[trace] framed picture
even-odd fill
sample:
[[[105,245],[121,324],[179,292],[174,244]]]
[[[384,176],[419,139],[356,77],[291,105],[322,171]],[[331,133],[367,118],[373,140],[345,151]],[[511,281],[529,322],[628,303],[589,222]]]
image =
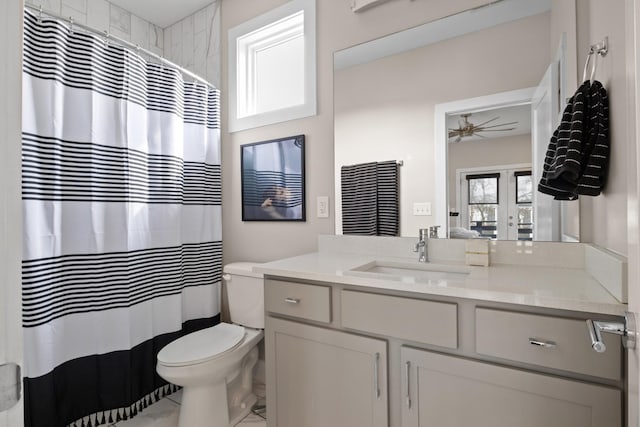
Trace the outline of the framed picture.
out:
[[[304,184],[305,174],[304,135],[298,135],[248,144],[241,146],[242,212],[242,221],[305,221],[305,188]]]

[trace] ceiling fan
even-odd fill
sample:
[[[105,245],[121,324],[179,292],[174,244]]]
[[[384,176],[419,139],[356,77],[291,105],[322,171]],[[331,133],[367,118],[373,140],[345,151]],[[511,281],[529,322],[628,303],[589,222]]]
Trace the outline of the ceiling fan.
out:
[[[480,133],[487,132],[491,132],[510,131],[515,129],[515,127],[503,128],[501,127],[517,124],[517,121],[513,122],[498,124],[487,126],[486,125],[498,119],[498,116],[477,125],[471,123],[468,119],[471,113],[460,114],[461,118],[458,122],[459,126],[457,129],[448,128],[448,134],[449,138],[456,138],[449,142],[456,143],[461,141],[463,137],[477,136],[485,139],[485,136]]]

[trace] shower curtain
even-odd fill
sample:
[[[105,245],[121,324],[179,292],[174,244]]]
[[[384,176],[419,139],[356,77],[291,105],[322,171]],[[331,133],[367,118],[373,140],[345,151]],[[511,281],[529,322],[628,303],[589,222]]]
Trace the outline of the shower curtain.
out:
[[[175,389],[155,373],[156,353],[167,343],[188,332],[218,323],[222,251],[219,107],[219,92],[201,84],[184,81],[177,70],[146,61],[139,55],[96,36],[78,32],[57,21],[25,13],[23,83],[23,301],[25,418],[27,427],[97,426],[129,418]]]

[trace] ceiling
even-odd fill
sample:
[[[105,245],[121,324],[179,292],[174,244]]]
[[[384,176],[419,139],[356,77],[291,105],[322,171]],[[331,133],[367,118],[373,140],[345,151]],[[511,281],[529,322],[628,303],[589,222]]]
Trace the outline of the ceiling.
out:
[[[549,11],[551,7],[551,0],[498,0],[475,9],[471,9],[412,28],[395,33],[354,46],[334,53],[334,70],[346,68],[435,43],[519,19]],[[353,0],[354,4],[359,2],[366,3],[366,1]]]
[[[179,21],[214,2],[216,0],[164,0],[160,2],[157,0],[110,0],[110,2],[162,28],[165,28]]]
[[[517,124],[505,126],[498,126],[492,129],[511,128],[515,128],[511,131],[487,132],[481,134],[486,137],[475,136],[463,137],[461,142],[479,141],[496,138],[507,137],[518,135],[527,134],[531,132],[531,107],[530,104],[515,106],[479,111],[473,111],[467,120],[476,125],[486,122],[497,117],[497,119],[487,124],[487,126],[499,125],[504,123],[517,122]],[[447,129],[457,129],[459,126],[460,114],[447,115]]]

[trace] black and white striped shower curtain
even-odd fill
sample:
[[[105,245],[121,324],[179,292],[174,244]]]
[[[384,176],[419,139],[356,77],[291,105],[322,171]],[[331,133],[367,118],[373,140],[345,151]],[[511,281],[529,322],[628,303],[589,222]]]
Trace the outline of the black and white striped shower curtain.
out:
[[[23,320],[25,351],[25,415],[27,427],[96,426],[128,418],[175,389],[155,374],[156,355],[162,346],[185,333],[218,323],[222,251],[219,107],[219,92],[200,84],[185,82],[178,71],[148,62],[136,54],[92,35],[73,31],[63,24],[25,12],[23,92]]]

